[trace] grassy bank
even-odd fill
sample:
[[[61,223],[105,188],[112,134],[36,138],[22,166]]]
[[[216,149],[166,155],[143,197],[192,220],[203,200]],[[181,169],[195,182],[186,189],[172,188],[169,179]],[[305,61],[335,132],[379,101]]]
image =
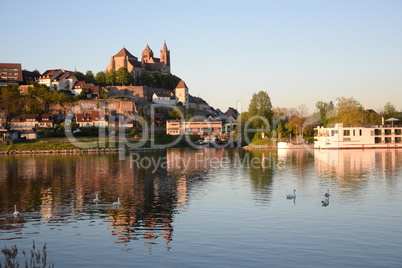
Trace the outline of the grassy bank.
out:
[[[0,145],[0,151],[33,151],[56,150],[90,149],[111,148],[124,148],[124,145],[119,142],[117,137],[113,140],[108,138],[90,137],[79,137],[75,139],[79,142],[75,144],[71,143],[65,136],[60,138],[46,138],[34,140],[27,140],[11,142],[7,144]],[[177,136],[166,135],[164,134],[155,135],[154,140],[148,139],[140,148],[148,148],[161,146],[176,143],[171,147],[181,148],[190,146],[183,136],[176,144]],[[134,145],[140,142],[140,140],[130,139],[129,143]],[[195,141],[199,138],[197,137],[189,136],[190,140]]]

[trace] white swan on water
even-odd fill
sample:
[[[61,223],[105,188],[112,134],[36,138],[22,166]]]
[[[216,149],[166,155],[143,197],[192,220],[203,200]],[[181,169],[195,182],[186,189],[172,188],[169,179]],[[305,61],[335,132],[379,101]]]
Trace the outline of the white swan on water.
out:
[[[13,212],[14,217],[19,217],[21,215],[19,211],[17,211],[16,206],[15,204],[14,206],[14,214]]]
[[[285,197],[288,199],[295,199],[296,197],[296,193],[295,195],[296,190],[293,190],[293,194],[289,194]]]
[[[120,206],[121,205],[120,200],[120,199],[119,197],[117,201],[112,204],[115,206]]]
[[[100,201],[98,197],[98,194],[96,194],[96,197],[93,201],[93,202],[98,203]]]
[[[327,193],[324,194],[325,197],[329,197],[330,195],[329,190],[328,188]]]
[[[327,198],[324,200],[320,202],[322,202],[322,206],[328,206],[329,204],[329,199]]]

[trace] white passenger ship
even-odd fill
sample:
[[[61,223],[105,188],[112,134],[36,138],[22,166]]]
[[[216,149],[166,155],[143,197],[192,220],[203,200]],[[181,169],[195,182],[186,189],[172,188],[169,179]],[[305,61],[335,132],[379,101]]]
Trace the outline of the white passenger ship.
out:
[[[319,127],[315,128],[314,148],[321,149],[330,149],[373,148],[402,148],[402,127],[394,126],[378,125],[362,127],[343,127],[343,124],[338,123],[333,127]]]

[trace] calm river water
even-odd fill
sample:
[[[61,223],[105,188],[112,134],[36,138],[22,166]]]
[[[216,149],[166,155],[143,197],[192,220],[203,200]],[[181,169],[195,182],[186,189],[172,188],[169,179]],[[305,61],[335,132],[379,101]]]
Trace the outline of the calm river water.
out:
[[[305,150],[252,151],[217,149],[169,149],[164,151],[133,153],[123,160],[116,154],[13,156],[0,156],[0,248],[15,246],[20,250],[30,251],[33,240],[39,249],[47,244],[47,262],[58,267],[137,267],[141,266],[154,267],[402,267],[402,150],[337,150],[311,153]],[[329,206],[321,206],[328,188],[330,193]],[[14,204],[21,213],[21,217],[13,218]],[[285,199],[296,189],[296,199]],[[0,251],[0,264],[4,264],[4,256]],[[120,197],[121,206],[112,205]],[[100,201],[95,204],[96,193]]]

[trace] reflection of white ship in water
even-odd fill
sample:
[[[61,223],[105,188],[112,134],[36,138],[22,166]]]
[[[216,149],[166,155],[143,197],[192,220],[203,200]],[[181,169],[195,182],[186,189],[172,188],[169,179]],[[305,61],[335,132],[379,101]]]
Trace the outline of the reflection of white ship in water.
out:
[[[372,149],[370,150],[314,150],[315,166],[316,170],[322,175],[334,175],[342,177],[358,177],[359,175],[364,176],[378,169],[384,177],[388,175],[397,175],[395,173],[402,164],[402,150],[394,149]]]

